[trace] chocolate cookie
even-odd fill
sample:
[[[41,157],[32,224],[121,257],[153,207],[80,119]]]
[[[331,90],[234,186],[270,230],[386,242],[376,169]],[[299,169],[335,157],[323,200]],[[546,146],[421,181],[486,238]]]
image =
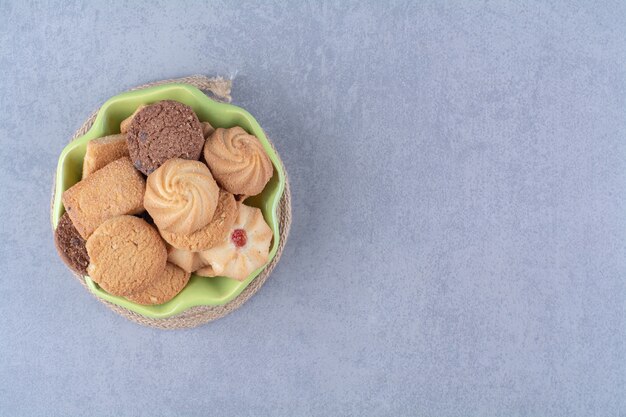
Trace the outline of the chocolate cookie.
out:
[[[101,224],[91,235],[87,241],[86,246],[90,259],[90,263],[87,270],[90,277],[106,291],[114,295],[125,296],[142,291],[150,286],[152,282],[160,277],[165,268],[167,257],[167,249],[157,230],[138,217],[123,215],[108,220]]]
[[[54,234],[54,241],[58,252],[62,259],[69,268],[82,275],[87,275],[87,268],[89,264],[89,258],[85,244],[86,242],[80,235],[74,226],[68,214],[64,213],[60,219]]]
[[[139,111],[148,106],[144,104],[140,104],[137,108],[132,114],[121,122],[120,127],[120,131],[122,134],[126,134],[133,119]]]
[[[148,106],[139,111],[134,117],[128,128],[127,137],[127,143],[130,155],[136,168],[143,173],[148,175],[159,167],[166,161],[173,158],[196,160],[200,158],[204,144],[203,129],[196,115],[190,107],[177,101],[165,100]]]

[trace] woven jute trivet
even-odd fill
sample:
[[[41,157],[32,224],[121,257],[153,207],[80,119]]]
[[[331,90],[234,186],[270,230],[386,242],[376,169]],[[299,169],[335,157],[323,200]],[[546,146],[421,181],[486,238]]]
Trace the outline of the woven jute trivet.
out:
[[[112,310],[124,317],[141,325],[163,329],[170,329],[193,328],[225,316],[241,306],[261,288],[279,261],[288,237],[291,223],[291,198],[288,179],[285,171],[285,190],[278,207],[279,229],[279,243],[276,255],[260,274],[245,288],[241,294],[226,304],[218,306],[201,306],[193,307],[180,314],[168,318],[158,319],[146,317],[127,309],[92,295]],[[220,77],[212,78],[201,75],[196,75],[188,77],[158,81],[139,86],[130,90],[142,89],[158,85],[173,83],[184,83],[192,85],[198,88],[215,100],[226,102],[231,102],[231,81]],[[83,135],[91,128],[98,112],[96,109],[88,118],[80,128],[76,131],[71,140],[75,139]],[[91,293],[82,275],[74,274],[80,283]],[[54,197],[55,184],[52,185],[52,196]]]

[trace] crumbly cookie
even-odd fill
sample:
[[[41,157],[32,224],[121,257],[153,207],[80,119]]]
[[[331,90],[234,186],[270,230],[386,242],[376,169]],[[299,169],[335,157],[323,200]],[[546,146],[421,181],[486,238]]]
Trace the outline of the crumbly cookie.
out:
[[[107,219],[124,214],[137,214],[143,211],[143,198],[145,191],[145,181],[141,174],[135,170],[129,158],[124,156],[93,173],[64,192],[62,196],[62,202],[74,225],[82,237],[87,239],[96,228]]]
[[[179,158],[193,160],[199,160],[205,140],[203,136],[202,127],[196,115],[189,106],[173,100],[165,100],[148,106],[139,111],[131,121],[127,134],[127,143],[132,161],[138,170],[148,175],[158,168],[166,161],[173,158]]]
[[[145,289],[162,274],[166,264],[167,252],[165,244],[155,229],[140,218],[134,216],[122,215],[110,219],[101,224],[93,233],[86,242],[86,246],[90,261],[87,271],[90,277],[106,291],[114,295],[125,296],[139,292]]]
[[[242,127],[235,127],[228,129],[219,128],[207,139],[204,149],[204,158],[218,184],[224,189],[232,194],[250,196],[260,194],[273,174],[273,166],[260,141],[255,136],[248,134]]]
[[[84,179],[90,174],[102,168],[108,164],[122,157],[130,155],[129,154],[125,135],[119,134],[93,139],[87,143],[86,153],[83,162],[82,178]]]
[[[167,263],[164,270],[159,277],[152,281],[148,287],[142,291],[126,296],[126,298],[136,303],[144,305],[149,305],[162,304],[174,298],[186,285],[190,278],[190,274],[172,263]]]
[[[71,220],[66,212],[61,217],[54,233],[54,241],[58,252],[62,259],[69,268],[82,275],[87,275],[87,268],[89,264],[89,259],[84,240],[73,225]]]
[[[137,107],[137,108],[132,114],[121,122],[120,127],[120,132],[123,134],[127,133],[130,125],[133,119],[139,111],[148,106],[146,104],[142,104]]]
[[[178,234],[162,230],[160,230],[162,236],[168,243],[176,248],[195,252],[208,249],[219,243],[225,238],[228,231],[234,222],[237,216],[237,205],[233,195],[220,189],[218,204],[211,222],[206,226],[190,234]]]

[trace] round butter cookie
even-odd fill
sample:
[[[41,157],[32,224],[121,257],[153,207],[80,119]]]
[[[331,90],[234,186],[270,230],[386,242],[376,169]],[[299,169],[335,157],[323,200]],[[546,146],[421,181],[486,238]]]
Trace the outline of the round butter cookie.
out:
[[[139,292],[126,296],[126,298],[136,303],[144,305],[149,305],[162,304],[174,298],[186,285],[190,278],[190,274],[172,263],[167,263],[164,270],[159,277],[152,281],[147,288]]]
[[[114,295],[125,296],[139,292],[148,287],[152,281],[156,279],[162,274],[166,264],[167,256],[166,246],[156,229],[140,218],[127,215],[122,215],[110,219],[101,224],[93,233],[86,242],[86,246],[90,261],[87,271],[90,277],[106,291]]]

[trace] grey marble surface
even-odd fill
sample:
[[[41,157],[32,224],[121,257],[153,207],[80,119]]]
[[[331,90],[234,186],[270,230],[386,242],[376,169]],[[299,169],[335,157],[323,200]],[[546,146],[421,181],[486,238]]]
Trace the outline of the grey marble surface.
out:
[[[623,2],[411,2],[294,2],[289,8],[277,2],[118,2],[105,6],[90,2],[24,2],[0,0],[0,289],[0,416],[219,416],[392,415],[457,416],[626,416],[626,8]],[[56,256],[48,220],[50,186],[58,155],[79,124],[107,98],[139,83],[197,73],[234,75],[234,102],[252,112],[273,139],[291,176],[294,226],[282,261],[263,289],[240,310],[218,322],[193,330],[169,332],[140,327],[112,313],[83,290]]]

